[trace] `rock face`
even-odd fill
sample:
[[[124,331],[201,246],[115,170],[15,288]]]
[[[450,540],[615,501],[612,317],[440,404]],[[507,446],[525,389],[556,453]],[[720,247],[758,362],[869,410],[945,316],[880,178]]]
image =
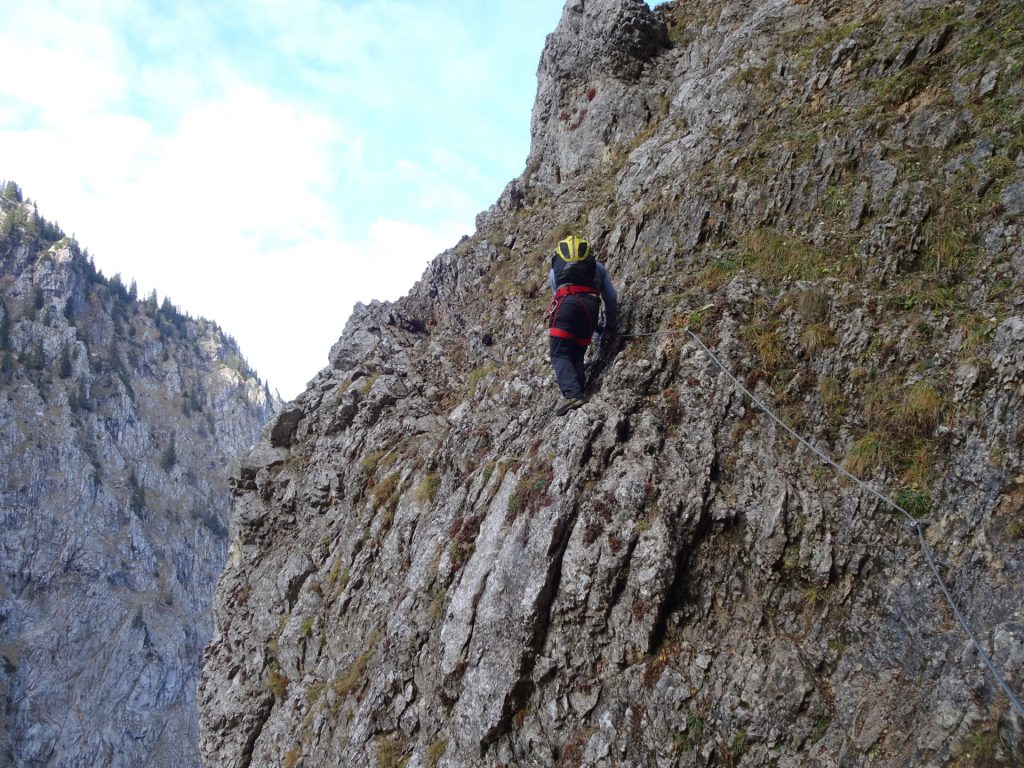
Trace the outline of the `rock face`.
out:
[[[252,444],[274,403],[243,362],[236,345],[211,323],[184,317],[168,302],[138,301],[120,281],[99,276],[86,256],[53,225],[39,218],[10,184],[0,206],[0,632],[2,715],[0,719],[0,764],[23,766],[196,766],[199,762],[195,689],[201,653],[211,634],[210,601],[226,556],[229,501],[224,470],[230,455]]]
[[[538,69],[538,91],[531,122],[532,139],[527,175],[534,183],[550,186],[560,184],[591,168],[598,160],[608,160],[614,146],[637,135],[648,124],[661,92],[645,74],[656,54],[669,46],[667,26],[642,3],[631,0],[576,0],[567,3],[557,30],[548,38]]]
[[[803,766],[1010,765],[1020,760],[1021,722],[946,607],[905,519],[858,485],[842,480],[755,408],[682,329],[693,327],[736,375],[789,424],[921,519],[943,576],[994,663],[1018,696],[1024,686],[1024,356],[1024,224],[1015,197],[1023,179],[1024,9],[1017,1],[942,5],[920,2],[668,2],[652,12],[639,2],[571,0],[542,57],[530,165],[479,220],[476,234],[436,258],[407,298],[357,308],[323,371],[233,471],[232,553],[215,598],[216,631],[200,682],[201,750],[206,766]],[[662,334],[619,339],[592,382],[586,406],[553,419],[557,395],[546,359],[547,253],[573,229],[589,236],[619,286],[623,332]],[[560,94],[586,95],[597,81],[593,104],[612,88],[614,98],[575,123],[561,118]]]

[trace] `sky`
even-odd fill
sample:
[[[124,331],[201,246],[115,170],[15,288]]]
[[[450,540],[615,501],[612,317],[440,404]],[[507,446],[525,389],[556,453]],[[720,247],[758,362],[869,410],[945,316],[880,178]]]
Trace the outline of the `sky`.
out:
[[[136,281],[141,296],[154,289],[187,313],[212,319],[237,340],[251,367],[286,399],[294,398],[323,366],[355,302],[394,299],[406,293],[434,256],[475,231],[474,220],[525,167],[539,55],[561,14],[563,0],[175,0],[37,0],[0,3],[0,45],[6,68],[0,83],[0,180],[15,180],[44,216],[75,236],[105,275]]]

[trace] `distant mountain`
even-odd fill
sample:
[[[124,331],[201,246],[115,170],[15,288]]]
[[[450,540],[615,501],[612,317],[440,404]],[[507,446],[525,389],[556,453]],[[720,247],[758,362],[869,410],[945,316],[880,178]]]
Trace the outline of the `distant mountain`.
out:
[[[276,405],[267,388],[248,367],[236,344],[212,322],[183,315],[169,301],[137,297],[135,286],[97,272],[90,258],[53,223],[43,220],[14,183],[7,184],[0,199],[0,672],[0,764],[23,766],[199,766],[195,689],[200,658],[211,631],[210,602],[216,577],[225,562],[229,508],[225,469],[230,457],[253,442]]]

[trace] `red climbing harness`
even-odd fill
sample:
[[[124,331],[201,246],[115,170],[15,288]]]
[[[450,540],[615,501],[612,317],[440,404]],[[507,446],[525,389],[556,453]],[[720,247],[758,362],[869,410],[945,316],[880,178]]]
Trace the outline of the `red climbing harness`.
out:
[[[589,331],[585,337],[578,337],[568,331],[555,326],[559,309],[565,298],[582,294],[599,295],[599,290],[588,286],[574,285],[565,285],[557,289],[549,306],[549,336],[570,340],[581,346],[590,346],[594,326],[593,319],[584,301],[577,299],[588,319]]]
[[[579,294],[589,294],[598,295],[599,291],[595,288],[587,286],[577,285],[563,285],[554,293],[554,301],[560,301],[563,297]]]

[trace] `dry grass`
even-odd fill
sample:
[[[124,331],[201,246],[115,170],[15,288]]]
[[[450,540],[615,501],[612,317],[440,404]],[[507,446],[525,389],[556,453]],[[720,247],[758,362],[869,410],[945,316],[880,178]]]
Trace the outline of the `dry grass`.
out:
[[[467,381],[465,395],[467,399],[472,399],[476,396],[478,387],[481,381],[487,376],[498,368],[497,364],[492,362],[488,362],[470,372],[467,377]]]
[[[977,314],[972,314],[961,318],[959,325],[964,338],[961,347],[961,352],[968,354],[974,353],[989,342],[994,335],[996,325],[994,318],[990,318]]]
[[[846,460],[846,467],[856,475],[881,468],[890,471],[898,471],[905,486],[927,490],[933,478],[935,447],[929,442],[946,406],[946,399],[935,384],[926,380],[920,380],[907,387],[901,387],[894,378],[887,378],[872,384],[867,391],[864,413],[870,431],[864,435],[851,447]]]
[[[892,470],[896,467],[899,456],[898,448],[894,443],[891,435],[885,432],[872,431],[866,434],[856,441],[849,451],[844,463],[847,469],[853,474],[859,476],[869,476],[878,468]]]
[[[400,476],[398,472],[394,472],[375,485],[372,495],[372,502],[373,510],[376,511],[385,506],[392,508],[397,504],[400,495],[399,488]]]
[[[762,366],[767,371],[777,371],[787,359],[785,348],[778,332],[774,330],[768,329],[756,333],[752,340]]]
[[[509,498],[508,505],[508,521],[512,522],[523,512],[531,516],[551,501],[547,491],[553,479],[552,470],[548,467],[543,467],[531,473],[523,475]]]
[[[957,272],[974,263],[979,253],[979,247],[973,242],[977,225],[966,211],[950,209],[951,213],[930,219],[923,228],[925,242],[922,263],[925,270],[937,274],[950,271]]]
[[[829,293],[817,285],[801,292],[797,298],[795,307],[798,313],[806,323],[820,323],[827,318],[830,306]]]
[[[373,453],[364,458],[360,465],[362,472],[365,477],[370,478],[376,473],[378,467],[389,452],[384,450]]]
[[[454,570],[458,570],[470,560],[475,551],[475,543],[459,541],[452,541],[449,548],[449,552]]]
[[[892,379],[885,379],[872,385],[868,390],[865,408],[865,415],[870,425],[876,429],[890,432],[896,437],[924,436],[932,432],[939,422],[946,405],[946,400],[936,385],[926,380],[918,381],[903,389]]]
[[[346,587],[349,580],[349,572],[348,568],[343,568],[341,560],[337,559],[332,569],[328,574],[326,581],[328,589],[332,591],[336,588],[339,592]]]
[[[430,473],[425,475],[417,486],[413,495],[414,500],[421,506],[425,506],[431,504],[436,497],[440,484],[440,478],[438,474],[434,473]]]
[[[844,395],[841,381],[837,378],[833,376],[827,376],[819,379],[819,390],[822,401],[828,408],[834,408],[840,405],[844,402]]]
[[[803,590],[802,597],[803,604],[807,607],[813,607],[823,602],[826,592],[825,587],[816,584],[810,586]]]
[[[926,442],[920,442],[908,449],[907,456],[902,471],[901,479],[905,486],[914,489],[919,489],[923,492],[928,492],[934,479],[935,472],[934,463],[934,448]]]
[[[894,415],[896,426],[902,429],[909,429],[919,434],[933,431],[937,425],[945,405],[945,400],[934,385],[924,380],[915,383],[906,391]]]
[[[448,743],[447,739],[439,738],[430,745],[427,751],[425,764],[427,768],[435,768],[447,749]]]
[[[833,345],[834,339],[832,332],[828,325],[823,323],[814,323],[806,326],[802,332],[800,338],[800,345],[806,355],[810,358],[814,358],[825,349]]]
[[[757,229],[746,234],[741,241],[744,265],[768,281],[777,282],[784,280],[813,279],[821,277],[828,273],[830,259],[824,251],[802,242],[796,237],[770,229]]]
[[[272,666],[267,673],[266,682],[266,686],[274,695],[279,700],[284,700],[287,696],[288,686],[290,681],[276,666]]]
[[[339,698],[344,698],[355,692],[362,686],[369,663],[373,656],[373,650],[368,650],[358,657],[344,673],[336,677],[332,683],[332,689]]]
[[[382,739],[378,742],[377,751],[377,762],[378,768],[404,768],[409,761],[409,756],[405,754],[405,745],[399,740],[397,736],[390,736]]]

